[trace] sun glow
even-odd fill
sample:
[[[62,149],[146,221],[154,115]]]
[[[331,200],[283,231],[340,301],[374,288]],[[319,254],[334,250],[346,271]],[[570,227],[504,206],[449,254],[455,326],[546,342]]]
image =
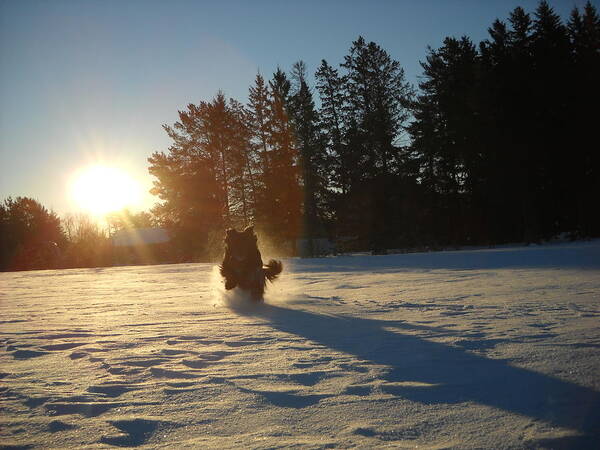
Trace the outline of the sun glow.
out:
[[[142,200],[142,194],[140,184],[124,171],[113,167],[99,166],[92,166],[82,170],[76,174],[71,186],[71,194],[77,206],[88,211],[93,214],[100,215],[130,207],[139,206]]]

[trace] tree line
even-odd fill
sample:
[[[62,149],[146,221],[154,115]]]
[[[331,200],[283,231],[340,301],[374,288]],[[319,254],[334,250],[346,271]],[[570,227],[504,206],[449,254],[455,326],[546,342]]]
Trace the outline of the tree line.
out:
[[[424,75],[414,109],[415,120],[411,125],[412,143],[409,156],[416,164],[415,174],[427,194],[429,213],[436,218],[423,223],[432,235],[450,242],[492,243],[542,240],[561,232],[569,232],[579,236],[597,236],[600,232],[597,197],[600,192],[598,139],[594,131],[600,95],[600,22],[595,8],[588,2],[582,14],[574,8],[567,24],[563,24],[546,2],[541,1],[532,17],[520,7],[511,12],[507,22],[496,20],[489,29],[489,38],[476,46],[467,38],[446,38],[439,49],[430,49],[423,65]]]
[[[158,204],[139,222],[166,227],[172,234],[170,261],[208,260],[219,253],[224,228],[254,224],[257,231],[282,253],[297,254],[296,243],[303,239],[311,253],[313,241],[328,237],[340,251],[369,250],[377,254],[388,249],[431,249],[465,245],[490,245],[511,242],[540,242],[562,233],[575,238],[600,236],[600,213],[595,205],[600,191],[600,154],[596,135],[597,107],[600,103],[600,17],[589,1],[581,11],[575,7],[565,24],[545,0],[530,14],[517,6],[506,19],[493,21],[487,39],[475,44],[469,37],[446,37],[439,48],[428,47],[417,88],[407,82],[403,68],[378,44],[358,37],[338,65],[323,60],[314,75],[314,86],[310,86],[306,65],[299,60],[287,74],[279,68],[268,80],[258,73],[250,87],[246,104],[218,92],[214,98],[186,106],[174,124],[162,126],[172,142],[167,150],[153,153],[148,160]],[[15,202],[10,198],[0,209],[2,253],[27,259],[25,240],[7,217]],[[40,229],[39,242],[55,242],[61,247],[75,248],[59,218],[51,213]],[[81,245],[74,255],[87,254]]]
[[[566,25],[544,0],[531,15],[518,6],[505,21],[496,20],[489,29],[489,37],[477,45],[466,36],[446,38],[440,48],[428,48],[417,90],[407,82],[401,65],[377,44],[358,37],[337,67],[323,60],[315,75],[315,88],[309,87],[305,63],[297,62],[288,75],[279,68],[267,82],[259,73],[249,89],[247,105],[222,94],[179,112],[179,122],[164,127],[173,142],[167,152],[155,152],[149,160],[151,174],[157,178],[152,192],[162,201],[153,211],[160,222],[172,228],[190,257],[208,252],[212,235],[220,235],[225,227],[255,224],[258,230],[280,244],[288,243],[291,253],[296,239],[334,238],[342,248],[380,252],[388,248],[435,248],[457,245],[540,241],[566,231],[573,237],[598,236],[600,223],[595,201],[599,192],[599,154],[594,124],[600,97],[600,19],[589,1],[581,12],[575,7]]]
[[[260,233],[267,236],[282,251],[296,253],[295,243],[298,238],[311,239],[334,236],[348,236],[359,244],[383,246],[391,235],[387,229],[394,217],[394,199],[381,190],[396,190],[395,179],[403,176],[402,139],[406,132],[411,109],[412,87],[406,82],[403,69],[378,45],[358,37],[341,66],[343,73],[323,61],[316,75],[321,107],[317,108],[307,80],[306,65],[300,61],[294,65],[289,76],[279,68],[268,82],[259,73],[249,89],[249,102],[245,105],[219,92],[212,100],[188,105],[174,125],[163,127],[173,141],[167,152],[156,152],[149,158],[150,172],[156,179],[152,192],[162,201],[152,210],[160,222],[175,231],[175,235],[190,257],[206,254],[211,246],[211,236],[221,234],[224,228],[232,226],[240,228],[252,223]]]
[[[61,218],[54,212],[47,209],[35,199],[24,197],[18,197],[14,199],[9,197],[0,204],[0,271],[110,266],[116,263],[121,263],[111,241],[111,235],[118,231],[155,226],[154,218],[147,212],[136,213],[126,210],[107,216],[107,227],[100,226],[97,220],[85,214],[69,214]],[[173,261],[174,255],[167,254],[162,262]]]

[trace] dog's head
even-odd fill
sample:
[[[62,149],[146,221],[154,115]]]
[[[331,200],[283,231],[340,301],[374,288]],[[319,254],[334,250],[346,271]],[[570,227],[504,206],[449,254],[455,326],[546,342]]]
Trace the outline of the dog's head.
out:
[[[225,239],[226,249],[230,257],[236,261],[241,262],[249,260],[256,256],[257,248],[257,239],[252,226],[245,228],[241,233],[234,229],[229,229],[227,230]]]

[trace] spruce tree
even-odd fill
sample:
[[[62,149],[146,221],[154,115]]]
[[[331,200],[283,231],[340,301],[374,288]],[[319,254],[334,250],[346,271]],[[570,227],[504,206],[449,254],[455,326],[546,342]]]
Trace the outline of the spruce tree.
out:
[[[269,138],[271,130],[271,122],[269,106],[269,92],[268,87],[262,75],[257,74],[253,85],[249,90],[249,100],[247,108],[249,124],[251,135],[252,151],[257,154],[260,162],[260,171],[267,179],[271,171],[271,160],[269,156],[270,149]],[[260,187],[264,190],[264,185]]]
[[[346,152],[348,148],[345,140],[347,136],[345,112],[345,81],[338,71],[329,65],[326,61],[322,60],[321,64],[315,75],[316,81],[316,88],[319,93],[321,105],[319,112],[320,128],[325,142],[329,165],[328,187],[335,192],[345,195],[350,191],[351,158]]]
[[[326,200],[325,186],[327,161],[325,155],[323,141],[319,128],[319,121],[311,90],[308,85],[306,77],[306,65],[300,61],[293,65],[291,76],[293,83],[292,93],[289,102],[289,110],[299,153],[302,183],[304,193],[303,210],[303,219],[304,235],[308,240],[308,246],[309,254],[314,254],[313,239],[323,233],[321,221]]]
[[[405,80],[404,72],[399,63],[391,58],[386,51],[374,42],[367,43],[360,35],[353,43],[341,66],[346,72],[344,78],[346,134],[347,148],[343,155],[348,161],[351,190],[343,201],[345,210],[342,220],[355,222],[352,226],[374,251],[380,251],[391,242],[397,229],[398,209],[391,194],[398,192],[398,182],[406,172],[406,152],[402,144],[408,120],[412,96],[411,86]]]
[[[262,173],[263,183],[262,190],[257,200],[257,224],[260,229],[268,233],[279,244],[294,252],[296,241],[300,234],[301,226],[301,217],[302,195],[300,183],[299,156],[292,124],[289,115],[289,99],[291,86],[286,74],[279,68],[268,83],[268,100],[266,114],[264,122],[267,133],[258,137],[266,151],[266,170]]]
[[[479,194],[485,182],[484,165],[481,155],[479,84],[479,57],[476,48],[466,36],[460,39],[446,38],[443,46],[436,50],[430,48],[426,61],[421,64],[424,70],[423,80],[420,84],[421,92],[415,104],[415,121],[411,127],[414,155],[420,167],[419,177],[422,184],[431,192],[435,207],[441,213],[437,228],[434,233],[447,242],[459,243],[472,239],[475,232],[467,219],[483,201]]]
[[[200,127],[202,112],[198,106],[189,104],[186,110],[178,112],[180,120],[171,126],[162,125],[173,142],[166,152],[155,152],[148,158],[150,174],[157,178],[153,182],[152,194],[158,197],[159,201],[152,210],[161,225],[171,230],[173,234],[174,245],[178,248],[178,260],[190,260],[200,257],[205,253],[211,231],[224,227],[225,221],[223,216],[225,195],[222,186],[218,181],[218,162],[204,144]]]
[[[561,19],[545,1],[541,1],[535,12],[533,24],[532,46],[535,83],[531,86],[533,95],[532,101],[536,109],[536,115],[530,118],[532,137],[532,158],[535,162],[530,164],[534,181],[535,202],[538,210],[537,232],[540,237],[546,238],[575,226],[572,220],[574,216],[573,199],[576,194],[573,190],[573,183],[576,179],[576,169],[573,165],[575,158],[563,159],[564,149],[571,145],[569,126],[572,109],[572,95],[569,83],[571,76],[571,57],[570,46],[566,27],[561,23]]]
[[[391,59],[387,52],[374,42],[367,43],[360,35],[353,43],[347,56],[341,65],[347,72],[345,87],[347,100],[346,107],[349,120],[355,125],[358,140],[350,146],[357,145],[355,151],[360,152],[365,176],[372,177],[381,174],[386,175],[399,172],[402,159],[400,148],[397,144],[401,141],[410,114],[411,86],[405,79],[404,71],[398,61]]]
[[[60,249],[65,249],[66,237],[62,228],[60,218],[53,212],[48,210],[36,200],[28,197],[18,197],[14,199],[10,197],[0,203],[0,270],[26,270],[56,268],[59,261]]]
[[[172,126],[165,125],[164,128],[173,141],[167,152],[155,152],[149,159],[150,164],[149,171],[156,179],[152,193],[162,200],[153,211],[163,225],[173,229],[175,240],[181,250],[181,257],[186,260],[207,256],[210,235],[220,233],[223,228],[230,226],[241,226],[250,222],[253,215],[253,205],[250,184],[252,175],[248,151],[250,147],[245,112],[240,103],[226,99],[220,91],[211,102],[202,101],[199,105],[189,104],[187,110],[179,112],[180,120]]]
[[[597,150],[596,126],[597,106],[600,102],[600,87],[597,82],[600,77],[600,18],[594,6],[588,1],[581,15],[577,8],[573,8],[568,25],[568,29],[573,59],[571,86],[573,104],[571,118],[570,139],[576,166],[575,174],[576,178],[571,181],[575,190],[573,202],[576,206],[576,232],[584,236],[600,236],[600,211],[594,206],[600,194],[600,154]]]

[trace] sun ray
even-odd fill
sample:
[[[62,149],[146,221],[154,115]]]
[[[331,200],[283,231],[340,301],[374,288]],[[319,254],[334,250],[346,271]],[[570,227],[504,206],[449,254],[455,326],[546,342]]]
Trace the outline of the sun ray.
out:
[[[140,206],[142,195],[140,184],[123,170],[113,167],[94,165],[86,168],[78,172],[74,178],[71,187],[71,194],[74,201],[77,206],[95,215],[102,215],[128,207]]]

